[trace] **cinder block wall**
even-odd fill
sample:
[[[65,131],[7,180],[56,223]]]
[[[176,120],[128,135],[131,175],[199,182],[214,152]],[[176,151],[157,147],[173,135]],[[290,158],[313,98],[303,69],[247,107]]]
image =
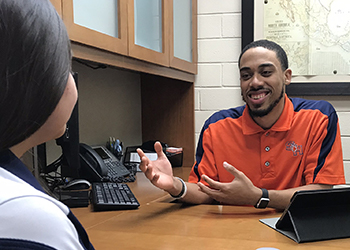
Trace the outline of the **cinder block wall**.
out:
[[[195,122],[196,142],[202,126],[205,120],[214,112],[220,109],[234,107],[243,104],[240,92],[238,68],[237,62],[241,49],[241,0],[218,0],[214,1],[204,0],[198,0],[198,73],[195,84]],[[321,97],[311,97],[314,99],[323,99],[332,103],[337,110],[340,122],[343,148],[344,164],[347,183],[350,183],[350,97]]]

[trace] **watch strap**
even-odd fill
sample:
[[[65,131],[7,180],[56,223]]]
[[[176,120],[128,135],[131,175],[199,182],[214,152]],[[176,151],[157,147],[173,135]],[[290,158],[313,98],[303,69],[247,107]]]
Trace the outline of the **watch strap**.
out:
[[[269,202],[270,201],[269,196],[267,189],[261,188],[262,192],[262,196],[261,197],[258,201],[254,207],[257,208],[266,208]]]
[[[182,184],[182,188],[181,192],[177,195],[175,196],[171,194],[170,193],[171,197],[172,197],[176,199],[181,199],[186,195],[187,191],[187,187],[185,183],[181,178],[177,177],[174,177],[179,180],[180,180],[180,181]]]

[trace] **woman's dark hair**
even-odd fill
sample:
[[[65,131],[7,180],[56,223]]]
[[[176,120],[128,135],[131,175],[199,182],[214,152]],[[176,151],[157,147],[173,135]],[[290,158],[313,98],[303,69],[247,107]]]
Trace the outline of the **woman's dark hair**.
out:
[[[12,147],[30,136],[42,126],[55,109],[65,89],[71,67],[71,57],[70,44],[66,29],[61,19],[49,0],[0,0],[0,151]]]
[[[272,41],[266,40],[256,40],[258,41],[253,41],[253,42],[245,46],[242,51],[239,57],[239,61],[238,62],[240,67],[241,58],[244,53],[249,49],[258,47],[262,47],[275,52],[278,60],[279,60],[280,63],[283,71],[284,71],[289,68],[288,63],[288,59],[285,51],[281,46],[276,43]]]

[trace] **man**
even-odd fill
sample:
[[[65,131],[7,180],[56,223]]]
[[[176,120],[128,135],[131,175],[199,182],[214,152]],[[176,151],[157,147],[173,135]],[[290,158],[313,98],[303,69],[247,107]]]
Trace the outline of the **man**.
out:
[[[288,67],[288,61],[285,51],[276,43],[266,40],[260,40],[251,43],[244,48],[239,59],[240,81],[242,96],[247,105],[241,107],[220,111],[212,115],[204,124],[199,140],[196,155],[196,161],[189,176],[189,182],[185,182],[178,178],[173,176],[171,166],[163,153],[160,143],[155,143],[155,149],[158,154],[158,160],[151,162],[139,148],[138,152],[142,160],[140,167],[150,181],[156,186],[166,191],[175,198],[180,198],[183,202],[196,203],[210,203],[215,200],[224,204],[241,205],[250,205],[260,208],[270,207],[283,210],[288,204],[295,191],[300,190],[321,189],[330,188],[334,185],[345,183],[340,135],[338,120],[335,110],[327,101],[311,101],[297,98],[289,99],[285,93],[285,86],[291,83],[292,71]]]

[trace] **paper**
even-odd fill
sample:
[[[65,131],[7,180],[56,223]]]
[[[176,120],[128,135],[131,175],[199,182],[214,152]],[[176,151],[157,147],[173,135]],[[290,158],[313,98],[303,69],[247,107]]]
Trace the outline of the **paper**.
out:
[[[129,161],[131,162],[140,163],[141,161],[139,156],[137,152],[131,152],[130,155],[130,159]],[[157,160],[157,153],[145,153],[146,156],[152,161]]]

